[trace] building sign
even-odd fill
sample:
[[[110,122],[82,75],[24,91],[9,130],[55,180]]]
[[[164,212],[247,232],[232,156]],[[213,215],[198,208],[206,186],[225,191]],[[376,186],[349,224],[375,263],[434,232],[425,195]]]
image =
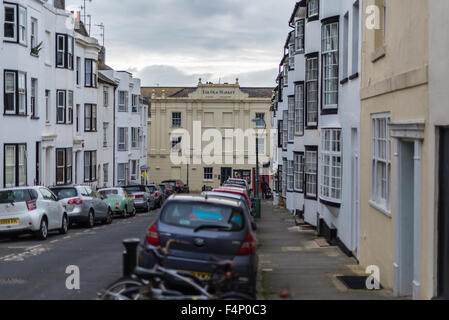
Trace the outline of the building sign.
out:
[[[232,98],[234,97],[236,93],[235,89],[221,89],[213,88],[215,89],[210,89],[206,88],[208,89],[202,89],[202,91],[201,91],[204,98],[216,98],[214,99],[223,98]]]

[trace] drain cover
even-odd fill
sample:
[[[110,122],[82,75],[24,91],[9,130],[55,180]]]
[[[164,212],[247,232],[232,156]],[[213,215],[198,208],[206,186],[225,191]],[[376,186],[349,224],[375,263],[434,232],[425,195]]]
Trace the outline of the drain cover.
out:
[[[348,288],[354,290],[368,290],[366,286],[366,282],[368,278],[368,276],[337,276],[337,280],[338,279]],[[380,289],[383,289],[382,285],[381,287],[380,285]]]

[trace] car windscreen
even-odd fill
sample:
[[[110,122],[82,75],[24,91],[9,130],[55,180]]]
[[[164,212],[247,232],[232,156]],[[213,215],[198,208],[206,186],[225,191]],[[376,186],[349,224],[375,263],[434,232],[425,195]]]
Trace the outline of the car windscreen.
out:
[[[118,190],[103,190],[98,192],[106,198],[115,198],[119,196],[119,194]]]
[[[227,229],[230,231],[237,231],[242,229],[244,225],[244,221],[243,214],[240,208],[216,204],[217,203],[189,202],[173,202],[167,204],[161,214],[161,221],[168,224],[182,227],[195,229],[204,227],[219,228]]]
[[[160,185],[161,190],[164,191],[166,190],[166,186],[164,185]]]
[[[25,190],[12,190],[0,191],[0,204],[31,201],[31,196],[29,192],[30,191],[23,189]]]
[[[56,188],[52,188],[51,191],[57,196],[59,200],[70,198],[73,198],[78,196],[77,190],[74,188],[59,188],[61,189]]]
[[[157,188],[154,186],[148,186],[149,189],[151,193],[153,193],[157,191]]]
[[[144,188],[140,186],[131,186],[129,187],[125,187],[125,190],[128,192],[144,192]]]

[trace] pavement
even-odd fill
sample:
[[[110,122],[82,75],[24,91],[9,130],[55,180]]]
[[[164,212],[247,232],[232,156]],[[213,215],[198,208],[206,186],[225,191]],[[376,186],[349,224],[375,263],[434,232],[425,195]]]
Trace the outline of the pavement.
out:
[[[262,201],[261,219],[257,220],[257,232],[259,261],[258,284],[258,300],[279,300],[284,299],[301,300],[384,300],[395,299],[391,290],[384,289],[375,291],[367,290],[349,290],[336,276],[355,276],[366,275],[364,271],[358,264],[355,258],[348,257],[338,247],[326,246],[326,241],[317,237],[316,229],[308,227],[298,227],[295,217],[286,210],[273,206],[270,201]],[[281,294],[288,296],[281,299]]]
[[[124,249],[121,241],[126,238],[143,238],[149,225],[155,220],[159,210],[146,213],[138,213],[135,217],[114,219],[112,225],[104,225],[98,224],[92,229],[74,226],[65,236],[57,233],[49,233],[49,238],[45,241],[40,241],[31,236],[23,235],[18,240],[0,239],[0,300],[91,300],[96,298],[99,291],[121,277],[122,271],[122,253]],[[80,290],[67,290],[66,281],[70,274],[66,274],[67,266],[75,266],[79,267],[80,283]]]

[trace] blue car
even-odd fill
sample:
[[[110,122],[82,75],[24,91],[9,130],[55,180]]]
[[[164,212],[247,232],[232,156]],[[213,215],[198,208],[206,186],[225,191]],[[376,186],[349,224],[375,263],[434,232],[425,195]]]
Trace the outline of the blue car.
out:
[[[235,264],[235,273],[237,277],[235,285],[238,291],[251,295],[256,297],[256,280],[258,264],[258,257],[256,251],[256,238],[252,228],[245,201],[235,199],[201,196],[175,195],[167,199],[158,218],[149,228],[145,239],[139,247],[139,265],[145,268],[152,268],[157,261],[150,248],[160,246],[165,246],[167,242],[172,239],[181,240],[187,244],[175,244],[171,246],[164,264],[165,267],[178,270],[191,272],[200,278],[209,279],[214,270],[214,265],[211,261],[212,257],[222,260],[232,260]]]

